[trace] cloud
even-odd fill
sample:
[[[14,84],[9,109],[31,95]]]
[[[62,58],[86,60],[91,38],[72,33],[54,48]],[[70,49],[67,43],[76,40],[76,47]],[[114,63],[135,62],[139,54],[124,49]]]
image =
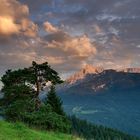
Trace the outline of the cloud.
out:
[[[69,34],[60,29],[59,28],[52,25],[53,28],[56,29],[55,31],[51,29],[51,32],[47,32],[46,36],[43,38],[38,36],[33,38],[25,36],[21,36],[19,33],[18,35],[9,37],[9,42],[4,43],[1,46],[0,51],[1,49],[0,58],[0,63],[3,70],[3,71],[10,67],[13,68],[21,67],[25,66],[29,66],[32,60],[34,60],[38,62],[39,63],[46,61],[48,61],[50,65],[51,65],[57,70],[62,73],[63,72],[69,72],[73,70],[77,70],[81,68],[86,62],[90,57],[94,58],[97,52],[96,47],[92,43],[90,39],[87,35],[76,36],[72,36]],[[25,25],[25,30],[26,28],[26,22],[21,22],[24,23],[22,29]],[[48,30],[50,31],[50,27]]]
[[[20,18],[26,17],[29,13],[29,9],[27,5],[22,4],[19,2],[15,0],[1,0],[0,5],[1,12],[0,13],[1,16],[9,16],[14,18],[14,19],[18,18],[22,17]]]
[[[104,20],[108,20],[106,21],[111,22],[117,20],[121,20],[121,17],[117,16],[118,15],[113,15],[104,13],[104,14],[96,16],[97,20],[101,21]]]
[[[0,34],[3,35],[8,35],[15,34],[19,32],[19,26],[18,25],[14,23],[13,19],[10,17],[0,17]]]
[[[23,19],[21,22],[21,34],[22,34],[29,37],[36,37],[38,33],[38,25],[34,23],[30,20],[26,19]]]
[[[69,68],[70,70],[70,66],[74,68],[75,69],[74,67],[78,68],[84,63],[91,57],[93,58],[96,54],[97,53],[96,46],[94,46],[90,39],[87,35],[73,36],[72,36],[66,32],[65,32],[61,29],[52,25],[51,23],[47,22],[45,22],[44,25],[47,28],[45,28],[48,33],[44,38],[42,41],[42,47],[37,50],[39,56],[45,57],[50,63],[51,64],[56,64],[58,69],[65,70]],[[71,65],[66,67],[67,63],[68,64],[70,64]],[[60,65],[57,65],[58,63]]]
[[[116,29],[112,27],[110,27],[109,30],[109,32],[117,36],[119,35],[119,31]]]
[[[96,48],[93,46],[92,45],[89,38],[87,36],[83,35],[84,36],[74,37],[69,38],[66,40],[64,40],[60,42],[59,41],[55,41],[55,39],[48,43],[47,47],[53,49],[57,49],[59,53],[59,51],[60,51],[66,54],[67,55],[71,55],[69,56],[74,57],[87,58],[91,55],[95,55],[96,53]]]
[[[140,48],[140,45],[135,46],[138,48]]]
[[[15,48],[14,47],[15,51],[12,50],[8,52],[9,51],[2,51],[1,49],[0,54],[0,67],[1,67],[0,71],[0,75],[1,75],[8,69],[14,69],[25,68],[23,67],[28,66],[32,64],[30,63],[34,60],[35,60],[36,55],[34,51],[32,51],[26,52],[28,51],[20,50],[19,48]]]
[[[94,25],[95,32],[98,34],[102,33],[102,29],[97,25]]]
[[[52,5],[53,0],[36,0],[38,1],[30,0],[20,0],[21,2],[26,3],[29,7],[31,12],[35,12],[35,13],[42,9],[42,6],[47,5],[45,6]]]
[[[59,29],[58,28],[53,26],[52,24],[47,21],[43,23],[43,25],[45,29],[46,32],[50,33],[54,33],[59,31]]]
[[[108,68],[140,65],[138,61],[140,52],[139,46],[140,42],[139,38],[140,34],[140,30],[139,26],[140,22],[140,15],[139,17],[140,10],[138,6],[140,2],[137,0],[132,1],[128,0],[120,1],[122,0],[103,0],[102,2],[98,0],[67,0],[61,1],[45,0],[41,0],[34,2],[34,0],[1,0],[0,5],[1,12],[0,13],[0,61],[1,71],[11,67],[16,68],[30,65],[31,61],[34,60],[40,63],[46,61],[47,61],[57,70],[62,73],[67,72],[71,72],[79,69],[84,66],[85,63],[89,63],[95,65],[101,65],[104,67]]]
[[[0,5],[1,12],[0,13],[0,35],[8,35],[19,34],[27,36],[32,37],[36,36],[37,32],[37,25],[30,20],[29,17],[29,10],[27,5],[24,5],[15,0],[1,0]]]
[[[15,0],[1,0],[0,3],[0,10],[1,8],[0,17],[0,68],[1,66],[0,74],[2,73],[7,69],[11,67],[11,68],[15,68],[22,67],[29,65],[30,62],[36,58],[36,53],[34,50],[33,44],[32,44],[30,40],[33,39],[31,38],[36,39],[37,37],[38,31],[38,27],[29,17],[29,10],[28,6],[20,3],[19,1]]]
[[[93,44],[88,36],[83,34],[84,35],[76,36],[72,36],[68,33],[59,28],[54,26],[51,24],[47,22],[47,35],[42,38],[44,39],[40,38],[40,47],[36,47],[37,56],[40,56],[42,62],[47,60],[47,61],[56,68],[56,70],[63,72],[63,71],[67,72],[72,70],[79,69],[83,66],[90,57],[94,58],[97,53],[97,50],[95,45]],[[49,29],[48,27],[49,24]]]

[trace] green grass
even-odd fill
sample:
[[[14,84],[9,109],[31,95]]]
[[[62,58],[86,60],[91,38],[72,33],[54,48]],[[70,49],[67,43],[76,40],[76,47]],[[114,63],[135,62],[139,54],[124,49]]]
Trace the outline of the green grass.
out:
[[[78,140],[78,138],[73,137],[73,136],[60,133],[55,132],[39,131],[28,128],[27,126],[21,123],[9,123],[5,121],[0,121],[0,140]]]

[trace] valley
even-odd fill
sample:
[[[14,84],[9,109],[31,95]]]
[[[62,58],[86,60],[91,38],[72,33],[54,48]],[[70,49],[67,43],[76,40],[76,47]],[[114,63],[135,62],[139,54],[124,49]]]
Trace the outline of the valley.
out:
[[[140,136],[140,73],[138,73],[138,69],[137,69],[137,73],[134,73],[135,71],[133,73],[132,68],[131,71],[104,70],[101,73],[93,73],[86,69],[86,70],[82,70],[80,71],[80,74],[75,74],[75,77],[74,76],[72,76],[73,77],[68,79],[63,85],[61,85],[61,88],[58,88],[58,93],[61,96],[62,99],[64,104],[64,108],[65,110],[68,114],[73,114],[83,119],[85,119],[91,122],[93,122],[94,124],[103,125],[108,127],[118,129],[127,133]],[[84,72],[83,75],[81,74],[81,71],[83,71]],[[82,76],[81,77],[79,75],[81,74]],[[76,75],[78,75],[78,77],[76,77]],[[90,70],[91,70],[91,67],[90,67]],[[133,70],[136,70],[136,69],[133,69]],[[89,72],[86,72],[86,70]],[[84,73],[86,74],[84,75]],[[76,78],[78,78],[77,80]],[[71,81],[70,81],[71,78]]]

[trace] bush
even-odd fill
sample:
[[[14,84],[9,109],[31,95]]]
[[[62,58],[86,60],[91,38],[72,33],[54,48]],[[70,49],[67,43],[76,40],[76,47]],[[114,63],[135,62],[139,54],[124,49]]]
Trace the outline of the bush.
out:
[[[33,112],[35,107],[35,102],[29,98],[30,99],[22,100],[17,100],[13,102],[9,105],[7,107],[5,110],[5,114],[4,114],[6,119],[12,121],[23,121],[24,119],[24,114],[27,112]]]
[[[30,125],[31,126],[35,126],[36,128],[36,126],[41,129],[57,131],[61,132],[65,132],[69,133],[70,131],[71,126],[70,121],[66,118],[68,117],[60,115],[53,111],[52,112],[52,107],[49,105],[41,105],[40,109],[37,111],[33,111],[35,112],[29,113],[29,112],[24,114],[24,121]]]

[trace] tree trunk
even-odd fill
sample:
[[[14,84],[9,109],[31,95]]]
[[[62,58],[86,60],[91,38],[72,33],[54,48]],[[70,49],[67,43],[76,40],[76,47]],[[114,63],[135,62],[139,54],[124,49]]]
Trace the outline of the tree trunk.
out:
[[[36,94],[37,98],[39,96],[40,88],[38,80],[36,82],[36,87],[37,89]]]

